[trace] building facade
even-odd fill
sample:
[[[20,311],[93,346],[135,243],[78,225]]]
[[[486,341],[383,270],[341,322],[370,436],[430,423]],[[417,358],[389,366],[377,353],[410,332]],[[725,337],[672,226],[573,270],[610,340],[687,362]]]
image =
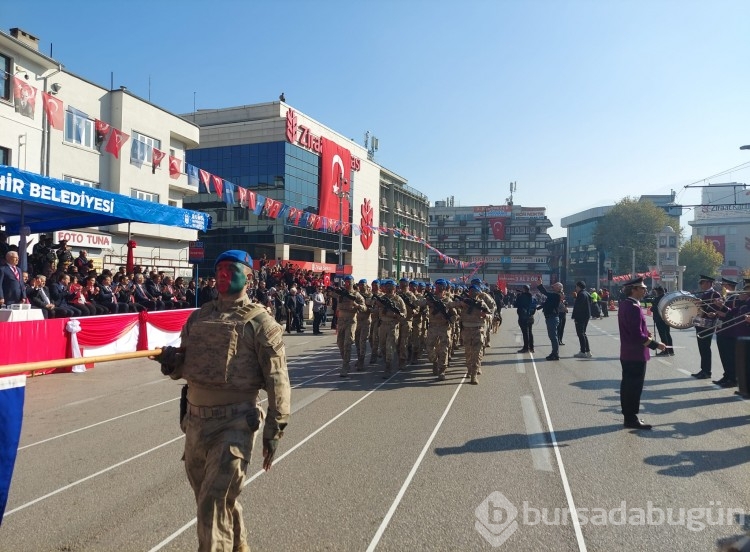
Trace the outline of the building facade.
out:
[[[220,197],[210,186],[185,202],[188,207],[210,213],[213,221],[211,230],[201,236],[208,259],[229,247],[246,249],[256,261],[264,256],[269,262],[290,261],[297,266],[317,272],[349,274],[368,279],[396,275],[399,268],[402,275],[425,276],[425,245],[415,240],[397,237],[401,232],[394,232],[399,226],[413,236],[426,236],[427,197],[408,186],[406,179],[378,165],[371,151],[281,101],[200,111],[183,116],[200,127],[200,147],[187,152],[187,162],[227,182],[284,205],[277,217],[260,208],[255,211],[241,202],[231,203],[222,189]]]
[[[720,270],[722,276],[729,279],[742,279],[745,270],[750,269],[750,205],[746,184],[730,183],[709,185],[702,190],[702,205],[695,208],[693,220],[688,222],[692,229],[692,237],[710,241],[724,258],[724,262]]]
[[[471,277],[478,277],[489,284],[504,288],[525,284],[534,284],[541,275],[546,279],[550,272],[550,253],[548,247],[552,239],[546,231],[552,226],[544,207],[525,207],[518,205],[506,205],[454,206],[451,199],[436,202],[429,212],[428,241],[445,256],[467,263],[466,268],[447,261],[438,253],[430,252],[428,256],[429,271],[432,278],[444,278],[457,281]]]
[[[10,35],[0,31],[0,122],[0,163],[39,174],[144,200],[182,208],[184,198],[197,193],[197,187],[191,186],[181,168],[177,174],[170,174],[169,158],[182,167],[186,149],[198,146],[199,131],[195,125],[132,94],[124,87],[112,90],[92,83],[64,69],[61,63],[39,52],[39,39],[19,29],[11,29]],[[187,262],[187,243],[197,238],[197,231],[167,226],[133,223],[82,229],[54,235],[54,240],[68,238],[74,252],[85,247],[89,252],[89,257],[109,266],[125,264],[128,239],[136,240],[135,263],[159,268],[178,275],[190,275],[190,266]],[[164,152],[166,158],[160,166],[154,168],[153,149]],[[114,128],[119,132],[115,146],[110,142],[115,139]],[[97,121],[108,125],[106,134]]]

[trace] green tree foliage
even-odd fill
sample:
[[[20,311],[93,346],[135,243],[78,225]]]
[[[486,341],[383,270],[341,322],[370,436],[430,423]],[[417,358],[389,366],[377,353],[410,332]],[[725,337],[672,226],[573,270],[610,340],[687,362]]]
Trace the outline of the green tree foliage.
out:
[[[635,260],[636,272],[647,272],[649,265],[656,265],[656,233],[669,225],[680,237],[681,231],[676,220],[668,215],[664,210],[649,201],[640,201],[636,198],[626,197],[619,201],[600,221],[595,232],[594,242],[599,250],[606,252],[606,258],[612,260],[615,274],[631,273],[632,259],[632,248],[635,248]]]
[[[688,290],[694,290],[698,288],[698,280],[701,275],[717,277],[719,267],[723,264],[723,257],[721,253],[717,251],[713,244],[699,238],[695,238],[685,243],[680,250],[679,257],[679,264],[686,267],[683,277],[683,287]]]

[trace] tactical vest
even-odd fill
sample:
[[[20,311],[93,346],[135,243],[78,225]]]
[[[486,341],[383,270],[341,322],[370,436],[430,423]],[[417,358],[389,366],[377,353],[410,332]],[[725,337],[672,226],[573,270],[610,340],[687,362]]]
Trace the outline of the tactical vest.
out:
[[[218,311],[215,302],[211,302],[198,311],[194,321],[190,324],[186,347],[185,360],[182,370],[182,376],[190,383],[210,389],[240,391],[256,391],[263,387],[264,378],[257,354],[252,346],[256,340],[263,340],[264,332],[259,332],[253,320],[260,315],[268,313],[263,307],[253,304],[244,305],[224,313]],[[255,321],[262,324],[261,320]]]

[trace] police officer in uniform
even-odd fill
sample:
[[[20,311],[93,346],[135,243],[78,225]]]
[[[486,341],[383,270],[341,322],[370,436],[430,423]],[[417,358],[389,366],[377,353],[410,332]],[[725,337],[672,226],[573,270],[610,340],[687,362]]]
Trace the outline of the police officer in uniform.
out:
[[[191,314],[182,331],[180,348],[166,347],[156,359],[162,364],[162,372],[173,379],[184,378],[188,383],[181,407],[181,426],[186,435],[184,454],[186,472],[197,501],[197,528],[199,551],[249,551],[241,506],[237,499],[243,487],[256,433],[264,417],[263,440],[263,469],[270,470],[277,446],[290,417],[290,390],[282,328],[263,307],[250,301],[245,289],[252,280],[252,259],[245,251],[229,250],[218,256],[215,266],[219,299],[208,302]],[[258,391],[266,389],[268,404],[266,415],[258,406]]]
[[[638,418],[640,399],[645,378],[646,364],[650,358],[649,349],[664,351],[667,346],[654,340],[648,329],[647,322],[639,301],[645,296],[647,289],[642,278],[637,278],[624,284],[623,291],[626,297],[620,303],[620,307],[618,311],[618,320],[620,336],[620,359],[622,370],[622,377],[620,389],[621,406],[624,419],[624,428],[651,430],[651,425]]]

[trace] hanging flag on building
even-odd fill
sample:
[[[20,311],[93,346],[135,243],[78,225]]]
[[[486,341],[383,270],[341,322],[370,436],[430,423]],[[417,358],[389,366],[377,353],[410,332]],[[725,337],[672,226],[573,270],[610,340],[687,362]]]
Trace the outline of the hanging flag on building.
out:
[[[340,194],[348,194],[350,190],[351,166],[351,151],[321,136],[321,150],[319,192],[319,205],[318,214],[333,219],[341,219],[345,222],[349,222],[349,198]]]
[[[20,77],[14,75],[14,92],[13,90],[15,111],[24,116],[34,119],[37,89],[27,83]]]
[[[98,119],[95,119],[95,138],[96,146],[99,147],[104,141],[111,129],[111,127],[109,124]]]
[[[113,127],[108,141],[105,150],[110,153],[116,158],[119,158],[119,154],[120,150],[130,137],[129,135]]]
[[[156,168],[160,167],[162,161],[166,154],[166,153],[161,151],[156,148],[152,148],[152,174],[155,174]]]
[[[186,172],[189,186],[193,186],[198,189],[199,183],[199,176],[197,167],[186,163]]]
[[[223,194],[224,190],[223,185],[223,179],[215,175],[212,175],[213,191],[218,195],[219,199],[223,199]]]
[[[227,205],[232,205],[236,204],[235,195],[234,196],[235,185],[228,181],[224,180],[224,200]]]
[[[140,168],[147,159],[147,145],[144,141],[134,139],[131,143],[131,162]]]
[[[506,224],[505,219],[499,218],[490,218],[489,222],[492,229],[493,237],[497,240],[505,240],[505,226]]]
[[[181,161],[179,158],[170,155],[169,160],[169,172],[170,178],[174,179],[178,179],[181,174]]]
[[[89,116],[85,113],[71,106],[67,106],[67,112],[71,114],[74,134],[74,138],[77,143],[82,143],[84,137],[86,125],[86,121],[89,120]]]
[[[210,173],[202,169],[199,169],[200,180],[199,191],[201,193],[210,193],[210,183],[211,177]]]
[[[62,101],[50,94],[43,92],[44,107],[47,119],[51,127],[60,130],[64,130],[64,109]]]

